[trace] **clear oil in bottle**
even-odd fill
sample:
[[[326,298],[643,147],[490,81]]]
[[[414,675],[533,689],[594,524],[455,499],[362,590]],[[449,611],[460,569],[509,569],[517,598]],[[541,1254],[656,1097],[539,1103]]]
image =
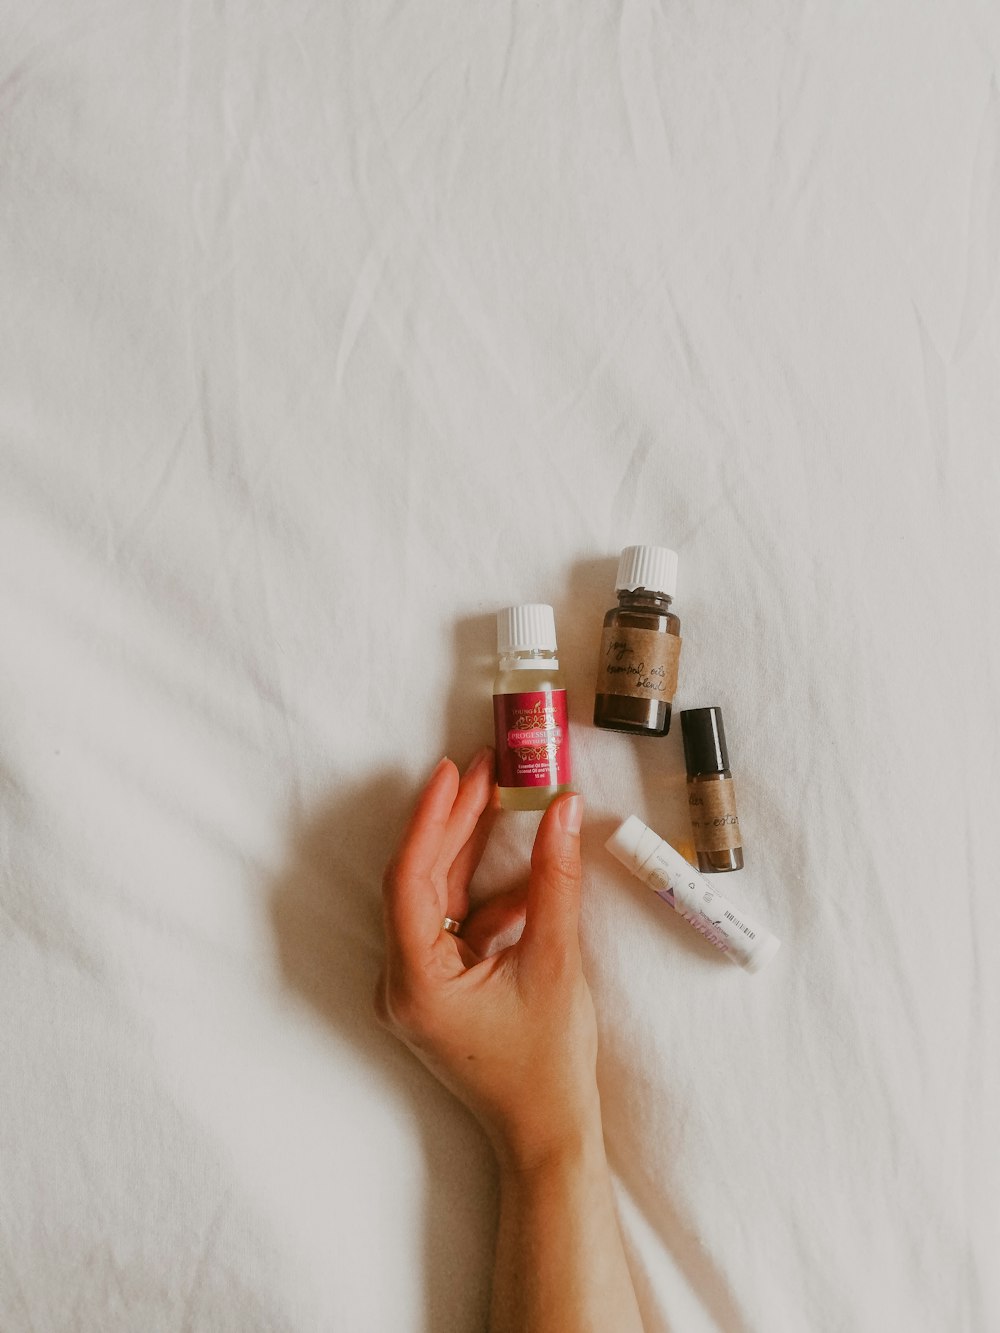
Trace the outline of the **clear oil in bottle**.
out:
[[[497,777],[501,807],[511,810],[545,810],[555,796],[572,790],[566,686],[559,668],[553,609],[548,605],[528,604],[501,609],[497,618],[499,669],[493,686]]]

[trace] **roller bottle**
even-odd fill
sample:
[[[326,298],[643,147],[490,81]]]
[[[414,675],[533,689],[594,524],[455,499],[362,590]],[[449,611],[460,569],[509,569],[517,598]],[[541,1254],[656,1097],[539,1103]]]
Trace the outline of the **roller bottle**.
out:
[[[680,715],[688,780],[687,784],[690,816],[699,869],[703,872],[723,872],[741,869],[744,864],[741,833],[721,709],[714,706],[681,711]]]

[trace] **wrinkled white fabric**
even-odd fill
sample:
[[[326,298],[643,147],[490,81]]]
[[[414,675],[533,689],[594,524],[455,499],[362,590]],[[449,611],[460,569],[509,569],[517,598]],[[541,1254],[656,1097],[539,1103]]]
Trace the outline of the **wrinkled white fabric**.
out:
[[[5,1330],[459,1331],[481,1327],[488,1298],[496,1187],[487,1148],[468,1117],[370,1017],[381,950],[378,875],[417,786],[442,752],[464,761],[489,738],[494,611],[513,601],[552,602],[571,691],[575,776],[588,801],[583,942],[601,1025],[600,1087],[624,1230],[649,1333],[983,1333],[1000,1328],[998,1118],[998,554],[1000,386],[1000,11],[991,0],[650,3],[157,3],[8,0],[0,9],[0,534],[3,811],[0,898],[0,1326]],[[631,812],[678,844],[688,837],[679,726],[660,742],[596,731],[590,723],[596,647],[621,545],[649,541],[677,549],[683,644],[677,705],[724,707],[748,863],[724,888],[784,940],[775,962],[752,978],[729,965],[607,855],[603,840]],[[519,873],[536,818],[505,817],[478,882],[483,892]]]

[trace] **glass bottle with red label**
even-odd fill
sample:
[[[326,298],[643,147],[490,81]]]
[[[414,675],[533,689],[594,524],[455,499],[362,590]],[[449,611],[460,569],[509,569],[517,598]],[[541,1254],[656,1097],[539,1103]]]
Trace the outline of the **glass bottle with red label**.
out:
[[[502,808],[514,810],[544,810],[556,795],[572,790],[568,717],[565,685],[559,668],[553,608],[545,604],[526,604],[502,609],[497,616],[499,670],[493,688],[497,778]]]

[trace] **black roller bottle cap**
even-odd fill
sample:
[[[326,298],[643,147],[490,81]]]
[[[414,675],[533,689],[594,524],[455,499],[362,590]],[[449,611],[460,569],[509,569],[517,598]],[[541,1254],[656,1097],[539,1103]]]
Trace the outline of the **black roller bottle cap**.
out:
[[[687,772],[690,777],[729,770],[729,761],[721,709],[715,706],[683,710],[680,715]]]

